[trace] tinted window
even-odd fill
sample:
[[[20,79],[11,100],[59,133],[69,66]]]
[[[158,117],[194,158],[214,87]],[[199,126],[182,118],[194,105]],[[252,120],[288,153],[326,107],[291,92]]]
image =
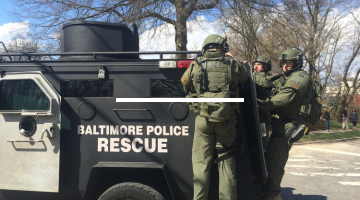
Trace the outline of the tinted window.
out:
[[[49,110],[50,105],[49,100],[47,97],[39,87],[33,80],[4,80],[0,82],[0,110],[20,110],[24,109],[29,110]]]
[[[151,97],[185,97],[186,94],[185,94],[182,83],[181,84],[180,80],[152,79],[154,80],[150,80],[150,90]]]
[[[60,90],[61,96],[64,97],[113,97],[113,80],[64,80],[66,81],[61,81]]]

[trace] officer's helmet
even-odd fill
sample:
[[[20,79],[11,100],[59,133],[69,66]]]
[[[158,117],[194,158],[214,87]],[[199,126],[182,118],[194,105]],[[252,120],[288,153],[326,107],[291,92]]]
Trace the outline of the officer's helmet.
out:
[[[264,72],[269,72],[271,69],[271,61],[268,57],[264,56],[257,56],[253,61],[253,66],[255,62],[259,62],[263,64],[263,68]]]
[[[225,53],[227,53],[229,51],[229,47],[227,43],[226,44],[227,38],[225,37],[223,37],[219,35],[215,34],[208,36],[204,41],[202,48],[203,52],[204,52],[210,48],[218,48],[218,45],[221,45],[223,48]]]
[[[294,64],[290,71],[289,69],[288,72],[291,72],[299,70],[303,67],[303,56],[301,52],[297,50],[293,49],[288,49],[284,51],[283,51],[280,56],[279,59],[279,64],[282,69],[282,61],[294,61]]]

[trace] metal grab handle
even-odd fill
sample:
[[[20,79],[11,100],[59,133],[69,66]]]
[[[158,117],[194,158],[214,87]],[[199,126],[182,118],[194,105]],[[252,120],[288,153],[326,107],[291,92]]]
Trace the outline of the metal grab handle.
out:
[[[17,142],[44,142],[44,140],[9,140],[6,142],[12,142],[10,143]]]

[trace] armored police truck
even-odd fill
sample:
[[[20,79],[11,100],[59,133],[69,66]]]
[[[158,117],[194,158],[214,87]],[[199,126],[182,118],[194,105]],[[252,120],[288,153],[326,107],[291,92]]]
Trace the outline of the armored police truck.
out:
[[[186,95],[180,82],[180,78],[192,60],[163,59],[163,55],[176,53],[195,54],[200,52],[139,52],[139,39],[136,25],[131,30],[123,24],[81,21],[68,23],[63,26],[62,53],[38,53],[0,54],[0,199],[15,200],[50,200],[81,199],[92,200],[123,199],[146,200],[156,199],[179,200],[192,199],[193,179],[191,156],[195,114],[189,111],[185,101],[168,102],[168,98],[184,99]],[[254,186],[264,184],[266,176],[253,83],[251,79],[240,87],[240,96],[244,98],[244,103],[240,103],[241,111],[238,117],[238,136],[235,154],[237,166],[238,199],[254,199]],[[218,199],[218,174],[215,162],[212,168],[210,199]],[[160,59],[140,59],[139,54],[158,54]]]

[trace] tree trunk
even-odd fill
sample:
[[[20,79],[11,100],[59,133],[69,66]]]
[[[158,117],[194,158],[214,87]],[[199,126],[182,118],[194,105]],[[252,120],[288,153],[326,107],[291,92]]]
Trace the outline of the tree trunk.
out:
[[[187,51],[187,29],[186,20],[180,20],[175,26],[175,37],[176,47],[176,51]],[[185,54],[177,54],[176,57],[176,59],[186,59],[187,55]]]

